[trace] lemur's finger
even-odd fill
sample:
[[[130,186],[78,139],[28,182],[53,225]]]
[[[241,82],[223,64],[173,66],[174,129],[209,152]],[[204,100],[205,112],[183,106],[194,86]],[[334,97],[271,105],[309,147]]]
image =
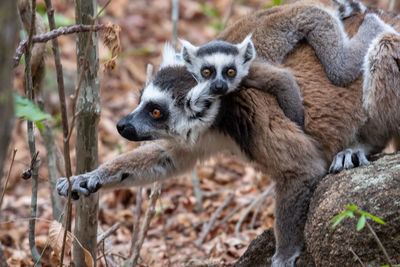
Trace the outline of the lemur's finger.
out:
[[[353,164],[352,159],[353,151],[351,149],[347,149],[344,151],[345,157],[344,155],[343,169],[350,169],[354,168],[354,164]]]
[[[88,188],[91,193],[97,192],[101,187],[102,185],[97,177],[95,177],[90,179],[89,178],[88,184]]]

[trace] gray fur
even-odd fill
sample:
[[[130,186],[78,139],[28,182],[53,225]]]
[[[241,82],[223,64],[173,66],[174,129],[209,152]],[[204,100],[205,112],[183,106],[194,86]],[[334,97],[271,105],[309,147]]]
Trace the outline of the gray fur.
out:
[[[380,34],[391,30],[391,27],[382,21],[379,17],[374,14],[367,14],[357,33],[350,40],[345,32],[343,26],[334,10],[327,9],[316,6],[298,8],[295,12],[287,9],[287,22],[283,24],[281,19],[271,17],[271,24],[263,33],[267,42],[263,45],[277,49],[268,49],[269,59],[273,62],[282,63],[286,56],[302,39],[306,39],[314,49],[317,56],[322,63],[329,80],[334,84],[340,86],[345,86],[356,79],[360,74],[364,58],[372,40]],[[283,16],[280,12],[277,16]]]

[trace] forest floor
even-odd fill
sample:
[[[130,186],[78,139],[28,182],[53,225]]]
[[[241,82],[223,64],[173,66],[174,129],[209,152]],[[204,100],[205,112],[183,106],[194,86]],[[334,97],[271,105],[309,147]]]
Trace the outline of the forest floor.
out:
[[[249,206],[262,192],[271,186],[270,180],[252,167],[230,155],[224,154],[197,165],[196,170],[203,198],[202,211],[199,210],[192,183],[192,173],[167,181],[163,185],[161,197],[156,206],[156,214],[152,220],[141,253],[141,266],[179,266],[193,260],[206,260],[228,266],[237,260],[254,237],[273,225],[273,197],[270,193],[245,218],[239,235],[235,235],[236,224]],[[105,12],[100,18],[100,23],[112,22],[119,25],[122,30],[120,34],[122,51],[114,71],[107,73],[103,72],[103,64],[110,57],[110,53],[100,40],[101,69],[99,73],[101,86],[101,117],[99,127],[99,162],[104,162],[139,145],[122,138],[116,131],[116,123],[125,115],[131,112],[137,104],[139,91],[146,81],[146,67],[150,62],[157,68],[161,59],[160,53],[165,41],[170,41],[172,36],[171,1],[161,0],[145,1],[112,0]],[[18,149],[0,214],[0,238],[10,266],[33,266],[28,243],[28,224],[31,196],[31,181],[21,179],[21,172],[30,165],[26,123],[17,119],[13,132],[13,137],[9,147],[9,159],[5,165],[5,175],[10,165],[12,149]],[[99,231],[105,231],[118,221],[122,225],[113,235],[106,239],[105,250],[118,265],[122,265],[130,250],[132,228],[135,220],[136,188],[104,192],[100,194]],[[180,0],[178,36],[200,46],[217,35],[227,16],[232,0],[198,1]],[[52,215],[45,146],[37,129],[36,138],[41,161],[39,176],[38,211],[36,225],[36,242],[40,250],[45,247]],[[49,112],[55,119],[54,127],[57,141],[62,151],[62,137],[55,71],[51,47],[48,42],[46,61],[46,75],[43,88]],[[59,37],[67,95],[72,95],[77,81],[75,40],[76,36]],[[74,0],[62,1],[53,1],[57,21],[64,25],[74,25]],[[267,1],[249,0],[236,2],[230,21],[272,4]],[[223,204],[213,228],[200,246],[196,243],[210,218]],[[14,87],[16,92],[24,96],[22,63],[15,71]],[[50,266],[55,264],[51,254],[51,249],[47,247],[42,258],[43,266]],[[146,208],[150,188],[143,190],[142,215]],[[71,162],[75,163],[75,136],[71,137]],[[98,261],[99,266],[106,266],[103,258]],[[43,1],[38,1],[38,7],[44,9]],[[98,1],[100,6],[106,1]]]

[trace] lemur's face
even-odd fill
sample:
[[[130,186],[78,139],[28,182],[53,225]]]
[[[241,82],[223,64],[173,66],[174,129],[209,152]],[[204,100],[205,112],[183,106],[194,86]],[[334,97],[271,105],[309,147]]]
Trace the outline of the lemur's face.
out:
[[[215,40],[199,47],[194,46],[187,41],[181,39],[182,47],[181,55],[187,68],[196,78],[199,82],[210,81],[210,90],[213,95],[224,95],[233,91],[237,88],[242,80],[248,73],[249,68],[252,61],[255,57],[255,51],[254,46],[251,40],[251,35],[248,35],[242,43],[238,44],[233,44],[228,42]]]
[[[183,144],[193,144],[203,131],[207,130],[211,126],[215,119],[219,109],[220,101],[208,93],[209,82],[198,83],[193,77],[191,73],[187,71],[181,60],[177,58],[173,49],[168,46],[164,48],[163,57],[163,62],[160,69],[155,75],[150,83],[143,89],[139,105],[134,111],[122,119],[117,125],[117,129],[122,136],[132,141],[142,141],[153,140],[162,138],[171,139]]]

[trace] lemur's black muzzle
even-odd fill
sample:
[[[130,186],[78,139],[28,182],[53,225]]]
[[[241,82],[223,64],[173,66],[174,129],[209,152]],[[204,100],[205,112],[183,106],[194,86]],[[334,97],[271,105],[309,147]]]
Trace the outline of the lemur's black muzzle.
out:
[[[120,135],[127,139],[131,141],[143,141],[152,140],[153,138],[149,135],[138,134],[139,131],[138,131],[133,123],[134,119],[134,118],[133,114],[129,114],[118,122],[117,125],[117,129]]]
[[[212,94],[215,95],[225,95],[228,90],[228,88],[227,83],[222,80],[218,79],[211,84],[210,89]]]

